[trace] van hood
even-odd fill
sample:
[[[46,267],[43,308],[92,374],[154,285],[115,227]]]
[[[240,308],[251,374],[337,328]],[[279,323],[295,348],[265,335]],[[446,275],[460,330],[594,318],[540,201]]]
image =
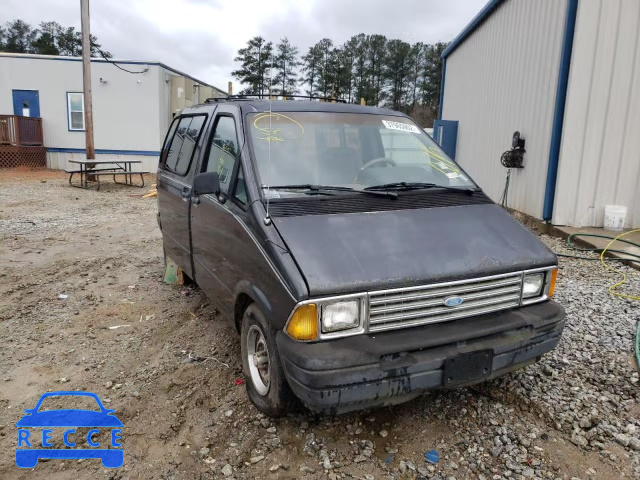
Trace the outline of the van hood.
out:
[[[557,263],[557,258],[541,241],[496,204],[475,205],[362,213],[293,216],[273,218],[274,224],[298,265],[308,285],[310,297],[367,291],[442,282],[484,276],[553,265]]]

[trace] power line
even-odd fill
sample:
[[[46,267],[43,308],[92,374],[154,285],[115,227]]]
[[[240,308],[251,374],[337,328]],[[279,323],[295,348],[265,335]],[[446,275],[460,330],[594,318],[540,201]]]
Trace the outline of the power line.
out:
[[[123,71],[132,74],[141,74],[146,73],[149,69],[148,67],[141,71],[133,71],[126,69],[122,67],[116,62],[112,61],[101,49],[94,45],[93,46],[106,61],[111,64]]]

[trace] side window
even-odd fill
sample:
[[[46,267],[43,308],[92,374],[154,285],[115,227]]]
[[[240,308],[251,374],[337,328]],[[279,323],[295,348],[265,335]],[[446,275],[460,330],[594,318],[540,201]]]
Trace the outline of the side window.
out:
[[[197,116],[181,118],[170,146],[165,165],[169,169],[182,176],[187,174],[197,142],[206,118],[203,114]]]
[[[222,192],[228,193],[234,166],[238,155],[238,147],[235,123],[232,117],[226,116],[222,116],[218,118],[212,138],[205,171],[209,172],[214,171],[218,172]]]
[[[167,160],[168,153],[169,153],[175,132],[177,127],[179,123],[179,119],[174,119],[176,120],[172,121],[168,132],[166,136],[166,139],[162,149],[161,154],[160,162],[163,167]]]
[[[234,198],[244,205],[248,204],[248,199],[246,191],[246,186],[242,167],[239,167],[237,175],[235,185],[234,194]]]
[[[192,117],[185,117],[176,122],[177,128],[169,146],[169,150],[166,158],[165,165],[168,170],[175,171],[176,165],[178,161],[184,138],[184,136],[192,120]]]

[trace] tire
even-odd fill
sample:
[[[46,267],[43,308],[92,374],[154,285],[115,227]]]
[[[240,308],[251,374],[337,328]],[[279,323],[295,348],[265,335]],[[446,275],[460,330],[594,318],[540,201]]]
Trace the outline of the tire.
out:
[[[275,340],[275,333],[265,316],[255,304],[250,304],[243,314],[241,330],[241,350],[243,370],[248,397],[259,411],[271,417],[277,417],[287,414],[296,404],[296,400],[285,378]],[[254,361],[250,366],[250,353],[252,358],[269,359],[266,368],[262,364],[260,369]],[[250,349],[259,354],[253,354]],[[262,340],[258,339],[261,333]],[[266,345],[266,349],[261,347]]]

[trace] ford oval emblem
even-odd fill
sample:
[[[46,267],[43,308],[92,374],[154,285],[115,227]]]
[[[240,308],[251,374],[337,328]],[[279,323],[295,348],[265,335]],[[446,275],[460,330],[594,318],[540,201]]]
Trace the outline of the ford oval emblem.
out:
[[[449,297],[444,300],[444,304],[449,307],[453,307],[458,306],[463,303],[463,299],[460,297],[456,296],[452,296],[450,297]]]

